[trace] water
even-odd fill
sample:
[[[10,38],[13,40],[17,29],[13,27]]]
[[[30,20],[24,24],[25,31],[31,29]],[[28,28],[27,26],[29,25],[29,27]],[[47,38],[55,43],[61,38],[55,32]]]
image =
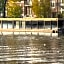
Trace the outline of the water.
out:
[[[39,36],[0,36],[0,64],[64,64],[64,38],[63,37],[61,38],[45,37]]]

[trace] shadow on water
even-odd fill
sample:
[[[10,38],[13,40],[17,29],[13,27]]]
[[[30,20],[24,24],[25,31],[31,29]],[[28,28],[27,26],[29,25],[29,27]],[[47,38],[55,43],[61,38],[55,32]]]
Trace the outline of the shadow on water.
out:
[[[0,36],[0,64],[64,64],[64,38],[63,37],[59,38],[48,37],[36,36]]]

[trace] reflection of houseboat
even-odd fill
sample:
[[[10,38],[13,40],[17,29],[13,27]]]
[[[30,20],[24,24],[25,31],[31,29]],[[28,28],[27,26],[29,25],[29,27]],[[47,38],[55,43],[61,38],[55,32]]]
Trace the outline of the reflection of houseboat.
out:
[[[18,34],[23,35],[40,35],[53,36],[58,36],[58,25],[61,23],[58,22],[58,18],[0,18],[0,33],[5,35],[8,34],[13,34],[20,35]],[[59,28],[61,26],[60,24]]]

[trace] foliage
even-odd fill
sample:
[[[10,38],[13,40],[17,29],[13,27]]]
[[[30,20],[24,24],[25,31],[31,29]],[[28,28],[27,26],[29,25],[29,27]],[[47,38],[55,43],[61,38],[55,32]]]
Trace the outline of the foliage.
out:
[[[3,13],[3,17],[2,15],[3,18],[4,14],[3,12],[4,12],[5,3],[4,0],[0,0],[0,14]]]
[[[32,9],[35,15],[38,17],[40,16],[39,11],[40,13],[40,8],[38,0],[33,0],[32,5],[33,5]]]
[[[6,6],[7,10],[7,17],[11,17],[9,18],[14,17],[12,18],[17,18],[21,17],[22,11],[22,7],[18,4],[14,2],[17,1],[21,1],[19,0],[9,0],[9,1]]]
[[[40,0],[40,2],[37,0],[33,0],[33,5],[32,9],[34,13],[37,17],[50,17],[50,12],[51,14],[50,10],[51,12],[50,5],[50,0]]]
[[[19,2],[23,0],[9,0],[7,1],[11,1],[15,2],[19,1]]]
[[[62,17],[63,19],[64,17],[64,10],[61,15]]]

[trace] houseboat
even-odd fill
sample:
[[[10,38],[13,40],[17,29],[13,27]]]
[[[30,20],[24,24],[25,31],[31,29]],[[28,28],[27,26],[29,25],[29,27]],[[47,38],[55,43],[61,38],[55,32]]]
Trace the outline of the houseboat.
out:
[[[60,24],[61,19],[58,23],[58,20],[60,19],[56,18],[0,18],[0,35],[37,35],[50,36],[58,36],[58,30],[59,28],[61,25]],[[57,26],[59,25],[60,25],[60,26]]]

